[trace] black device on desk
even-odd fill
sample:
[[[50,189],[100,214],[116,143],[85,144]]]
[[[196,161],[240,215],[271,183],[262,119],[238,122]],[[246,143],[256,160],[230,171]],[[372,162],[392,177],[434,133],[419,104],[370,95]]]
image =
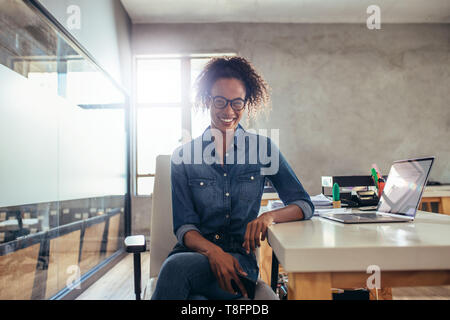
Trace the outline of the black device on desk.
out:
[[[356,191],[356,198],[357,202],[361,207],[368,206],[375,206],[378,204],[379,200],[378,196],[374,190],[368,190],[366,191]]]
[[[322,192],[324,195],[331,194],[332,185],[333,186],[335,182],[339,185],[340,189],[344,188],[364,187],[366,190],[357,191],[355,195],[350,191],[340,190],[340,194],[341,202],[349,207],[377,206],[379,199],[375,191],[369,189],[369,187],[373,187],[374,183],[372,177],[369,175],[365,175],[363,176],[321,176],[322,184]]]

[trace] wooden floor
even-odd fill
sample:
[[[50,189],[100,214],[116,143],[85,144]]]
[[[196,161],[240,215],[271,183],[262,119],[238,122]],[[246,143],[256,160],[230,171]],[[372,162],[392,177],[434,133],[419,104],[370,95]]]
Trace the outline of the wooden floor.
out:
[[[133,254],[128,254],[101,278],[92,285],[77,298],[77,300],[135,300],[133,272]],[[149,264],[150,255],[148,251],[141,254],[141,270],[142,284],[141,288],[142,292],[149,278]]]
[[[77,298],[77,300],[134,300],[133,259],[133,254],[128,254],[115,266]],[[419,299],[450,300],[450,286],[442,286],[438,287],[392,288],[393,300],[405,300],[410,299],[415,300]],[[142,291],[148,280],[149,274],[149,263],[150,255],[148,251],[141,256],[142,284]]]

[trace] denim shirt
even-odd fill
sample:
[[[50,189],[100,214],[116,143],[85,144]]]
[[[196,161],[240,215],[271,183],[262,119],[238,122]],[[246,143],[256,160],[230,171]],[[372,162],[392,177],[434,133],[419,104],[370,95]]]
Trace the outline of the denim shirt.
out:
[[[268,178],[277,191],[280,198],[285,205],[294,204],[302,208],[304,219],[310,219],[314,211],[314,206],[309,196],[276,145],[267,137],[246,131],[239,125],[234,134],[234,140],[227,152],[225,162],[222,166],[214,150],[214,141],[209,126],[201,136],[176,149],[172,155],[171,162],[172,203],[173,215],[173,229],[180,246],[184,247],[183,237],[187,231],[196,230],[206,238],[220,246],[227,251],[233,243],[240,248],[244,240],[247,224],[258,217],[265,182]]]

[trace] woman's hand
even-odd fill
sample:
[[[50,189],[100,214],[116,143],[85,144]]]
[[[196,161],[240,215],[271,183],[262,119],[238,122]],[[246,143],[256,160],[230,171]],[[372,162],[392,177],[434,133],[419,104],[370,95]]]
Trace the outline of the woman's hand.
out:
[[[231,280],[234,280],[241,292],[244,297],[248,296],[244,286],[238,277],[238,273],[244,276],[247,276],[247,274],[241,267],[237,259],[228,253],[224,252],[223,250],[219,249],[220,250],[215,250],[207,254],[211,268],[216,277],[220,287],[224,290],[235,295],[236,293],[231,284]]]
[[[268,227],[273,223],[274,219],[271,212],[265,212],[256,219],[248,223],[246,231],[244,238],[244,242],[242,246],[246,249],[247,255],[256,248],[260,246],[260,240],[263,241],[266,239]]]

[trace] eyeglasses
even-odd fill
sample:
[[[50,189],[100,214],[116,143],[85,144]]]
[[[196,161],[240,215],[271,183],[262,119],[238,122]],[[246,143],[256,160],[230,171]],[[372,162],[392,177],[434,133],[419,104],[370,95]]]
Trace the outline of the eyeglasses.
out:
[[[214,97],[210,96],[213,102],[214,107],[218,109],[223,109],[227,107],[227,106],[229,102],[232,108],[232,109],[236,111],[240,111],[244,109],[245,105],[245,100],[241,98],[237,98],[232,100],[229,100],[224,97],[220,96],[216,96]]]

